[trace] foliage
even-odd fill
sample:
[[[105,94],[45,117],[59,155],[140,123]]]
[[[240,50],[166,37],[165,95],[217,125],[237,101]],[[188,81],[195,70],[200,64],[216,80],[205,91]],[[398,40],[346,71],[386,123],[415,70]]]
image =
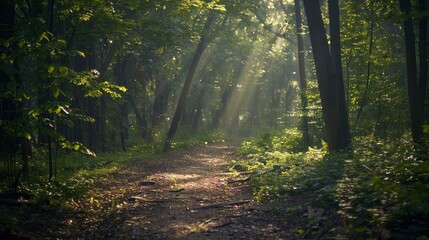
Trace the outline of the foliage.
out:
[[[175,149],[188,148],[199,145],[206,145],[210,143],[220,142],[224,142],[228,138],[227,137],[224,132],[218,131],[203,131],[196,133],[192,133],[191,135],[191,131],[187,129],[181,129],[177,134],[176,138],[175,139],[172,143],[172,149]]]
[[[397,236],[424,236],[424,227],[428,225],[429,205],[429,183],[428,179],[429,166],[425,156],[421,156],[414,150],[410,136],[406,135],[399,141],[385,141],[369,136],[356,139],[353,154],[346,152],[327,153],[326,150],[309,148],[306,152],[294,152],[293,150],[301,138],[296,138],[292,141],[286,135],[291,131],[285,130],[282,138],[267,134],[243,142],[237,151],[243,158],[233,163],[230,167],[230,171],[266,171],[266,173],[259,175],[252,180],[255,198],[261,201],[270,201],[287,197],[300,193],[311,193],[312,199],[311,204],[321,207],[335,209],[352,228],[347,229],[349,236],[362,237],[369,234],[385,234],[390,231]],[[287,150],[286,144],[291,144],[291,148]]]
[[[397,234],[421,236],[424,232],[422,228],[428,221],[427,216],[429,212],[429,180],[428,176],[429,168],[427,157],[415,151],[409,134],[397,141],[382,141],[369,137],[358,139],[353,159],[345,163],[344,177],[338,183],[335,195],[341,209],[340,213],[352,220],[356,224],[360,224],[369,231],[369,226],[387,227]]]

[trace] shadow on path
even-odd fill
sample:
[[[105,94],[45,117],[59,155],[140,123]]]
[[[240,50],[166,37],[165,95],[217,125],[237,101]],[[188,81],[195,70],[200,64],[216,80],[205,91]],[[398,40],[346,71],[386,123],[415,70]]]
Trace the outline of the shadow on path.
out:
[[[293,202],[286,202],[283,210],[267,205],[259,205],[253,201],[250,187],[246,184],[228,184],[229,175],[224,173],[227,165],[234,157],[234,147],[226,144],[213,144],[190,149],[173,151],[163,155],[155,161],[139,161],[116,173],[110,175],[100,187],[91,192],[87,200],[92,198],[92,210],[83,210],[85,216],[80,219],[68,220],[71,224],[63,232],[68,237],[86,239],[290,239],[298,237],[292,230],[303,224],[300,219],[292,217],[284,209],[297,204]],[[294,215],[304,213],[304,210],[294,211]],[[94,205],[94,199],[100,199],[98,203]],[[101,199],[111,199],[103,202]],[[301,201],[296,198],[292,201]]]

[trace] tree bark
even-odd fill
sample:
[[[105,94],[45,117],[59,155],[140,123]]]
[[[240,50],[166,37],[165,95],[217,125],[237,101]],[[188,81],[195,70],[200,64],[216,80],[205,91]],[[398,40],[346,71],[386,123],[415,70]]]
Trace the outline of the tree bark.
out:
[[[193,60],[189,69],[188,74],[183,87],[176,109],[169,131],[167,135],[166,144],[165,142],[164,150],[170,149],[171,145],[171,141],[175,134],[179,125],[180,120],[183,111],[186,106],[186,102],[189,90],[194,76],[197,68],[198,63],[204,50],[206,46],[207,37],[206,35],[211,25],[214,20],[214,14],[208,16],[203,29],[203,32],[196,50]]]
[[[421,121],[420,110],[418,98],[417,65],[416,57],[415,40],[415,36],[413,28],[413,23],[411,17],[407,15],[407,17],[403,22],[405,42],[406,61],[407,77],[408,94],[409,102],[410,118],[411,130],[413,141],[417,144],[421,143],[423,136],[423,131]],[[399,0],[401,11],[406,14],[410,14],[411,10],[411,2],[408,0]]]
[[[206,92],[206,89],[202,89],[199,95],[197,106],[196,110],[195,115],[192,120],[192,129],[195,133],[198,130],[202,121],[203,111],[204,104]]]
[[[153,104],[151,122],[151,136],[152,138],[156,135],[160,133],[163,125],[165,124],[166,118],[166,114],[168,107],[168,101],[170,93],[170,89],[168,88],[164,82],[158,82],[156,83],[155,92],[155,98]]]
[[[87,136],[88,148],[95,152],[97,152],[98,143],[96,122],[87,122],[86,124],[87,132]],[[98,98],[88,97],[87,100],[87,115],[94,119],[99,119],[99,115],[96,107]],[[90,45],[89,49],[89,53],[87,57],[88,63],[88,69],[96,69],[96,58],[95,47],[93,42],[91,42]]]
[[[304,52],[303,32],[302,27],[302,22],[300,2],[299,0],[295,0],[295,13],[297,33],[298,53],[299,75],[300,79],[299,84],[300,82],[300,89],[301,107],[303,115],[302,120],[302,127],[304,147],[306,148],[310,145],[310,141],[308,129],[308,112],[307,107],[308,103],[307,96],[307,84],[305,71]]]
[[[124,152],[126,151],[126,141],[128,138],[128,105],[127,101],[124,101],[119,104],[118,114],[118,120],[119,118],[118,126],[119,128],[121,145]],[[116,67],[116,71],[115,75],[117,76],[117,83],[118,85],[127,87],[127,77],[125,73],[125,68],[126,70],[128,59],[126,55],[123,60],[119,59],[118,60]]]
[[[346,133],[340,132],[346,130],[340,121],[344,121],[345,117],[339,114],[346,114],[340,110],[340,100],[344,94],[344,90],[340,90],[341,84],[335,74],[336,68],[334,64],[338,61],[334,59],[331,55],[323,22],[320,6],[318,1],[310,0],[304,0],[304,6],[307,18],[314,59],[322,106],[322,110],[326,132],[326,139],[328,144],[328,148],[331,152],[333,150],[344,149],[348,144],[344,142]]]
[[[330,46],[332,62],[334,65],[333,69],[334,77],[338,84],[338,93],[337,98],[338,104],[339,126],[338,124],[339,132],[339,148],[342,149],[348,148],[351,144],[350,128],[349,123],[348,114],[345,96],[343,75],[342,66],[340,32],[339,5],[338,0],[328,0],[329,13],[330,27],[330,40],[331,44]]]
[[[425,102],[427,89],[428,67],[428,63],[427,40],[427,23],[428,19],[426,14],[424,18],[423,16],[419,21],[419,63],[420,65],[418,85],[419,90],[418,95],[418,99],[420,120],[420,124],[423,125],[424,123],[424,115],[425,117],[424,108]],[[426,0],[419,0],[418,4],[419,12],[424,13],[427,9]]]
[[[98,142],[101,144],[101,151],[106,153],[107,149],[107,129],[106,125],[107,117],[106,112],[107,114],[107,99],[104,93],[100,98],[99,107],[99,115],[97,121],[99,132],[99,138],[100,138]],[[99,70],[100,75],[99,77],[100,81],[104,80],[106,74],[109,67],[115,55],[118,48],[119,48],[119,44],[118,42],[114,42],[110,48],[105,59],[104,60]]]
[[[370,37],[369,42],[369,50],[367,66],[367,75],[365,84],[365,88],[362,99],[361,100],[356,119],[357,123],[359,119],[363,110],[363,109],[367,102],[367,95],[369,88],[370,79],[371,75],[371,60],[373,45],[373,41],[374,21],[374,6],[372,6],[371,13],[371,20],[369,36]]]
[[[131,105],[131,106],[133,109],[137,120],[138,126],[140,130],[140,134],[142,138],[142,139],[146,139],[148,133],[147,126],[147,121],[143,114],[140,111],[134,99],[131,95],[128,95],[128,100]]]

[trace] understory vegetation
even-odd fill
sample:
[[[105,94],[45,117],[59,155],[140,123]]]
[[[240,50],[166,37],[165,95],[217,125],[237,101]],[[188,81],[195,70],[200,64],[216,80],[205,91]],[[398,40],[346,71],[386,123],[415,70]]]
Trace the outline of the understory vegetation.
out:
[[[422,155],[413,150],[411,136],[405,135],[398,141],[394,141],[377,139],[372,136],[358,138],[354,139],[353,148],[348,151],[327,152],[325,145],[306,149],[302,149],[302,136],[297,129],[286,129],[281,132],[269,132],[242,142],[237,151],[241,158],[230,165],[230,171],[253,171],[257,173],[251,181],[255,198],[261,201],[273,201],[288,198],[298,194],[310,193],[311,199],[307,204],[335,211],[340,217],[346,235],[357,238],[366,238],[374,236],[384,239],[390,238],[399,239],[427,239],[427,234],[429,215],[429,163],[423,159]]]

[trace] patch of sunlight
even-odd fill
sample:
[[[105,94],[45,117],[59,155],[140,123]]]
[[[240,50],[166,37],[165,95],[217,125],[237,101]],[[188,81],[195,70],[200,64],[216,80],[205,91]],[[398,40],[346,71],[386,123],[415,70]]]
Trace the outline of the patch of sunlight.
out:
[[[195,174],[182,174],[172,173],[168,173],[167,172],[166,177],[177,180],[189,180],[199,178],[201,177],[201,175]]]

